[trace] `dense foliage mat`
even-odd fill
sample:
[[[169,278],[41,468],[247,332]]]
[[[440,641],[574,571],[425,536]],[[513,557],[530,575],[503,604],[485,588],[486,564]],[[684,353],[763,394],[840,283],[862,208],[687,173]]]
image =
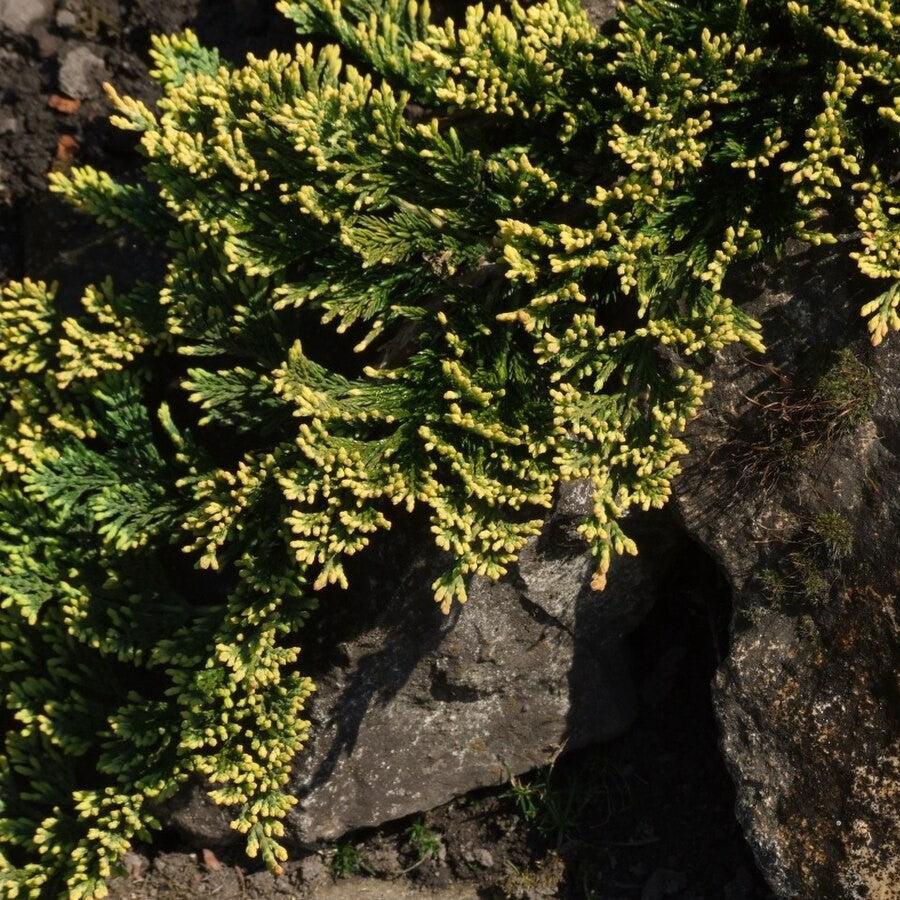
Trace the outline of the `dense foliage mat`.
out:
[[[282,0],[281,10],[315,41],[232,69],[188,33],[156,39],[152,55],[163,96],[154,109],[110,91],[117,126],[138,132],[145,161],[140,182],[124,185],[88,167],[52,176],[52,188],[111,227],[136,228],[167,262],[159,283],[90,286],[77,316],[59,308],[55,286],[28,280],[6,286],[0,306],[2,432],[0,677],[5,707],[5,737],[0,764],[0,888],[5,896],[97,896],[124,850],[158,826],[153,809],[189,778],[201,777],[269,867],[279,867],[290,767],[308,729],[300,711],[313,685],[297,671],[298,638],[323,586],[346,583],[345,561],[414,506],[424,507],[448,567],[433,589],[443,607],[465,599],[467,576],[501,577],[537,530],[561,480],[591,479],[596,502],[581,531],[598,560],[594,586],[602,589],[612,556],[636,549],[621,527],[626,511],[665,504],[685,446],[679,436],[708,389],[701,370],[711,354],[739,341],[762,351],[759,326],[726,296],[725,278],[735,260],[777,252],[788,237],[833,242],[828,223],[859,219],[853,255],[873,286],[864,313],[875,343],[900,325],[900,199],[895,182],[900,114],[900,15],[888,0],[629,0],[608,30],[598,31],[575,0],[469,8],[461,24],[431,24],[428,6],[412,0]]]

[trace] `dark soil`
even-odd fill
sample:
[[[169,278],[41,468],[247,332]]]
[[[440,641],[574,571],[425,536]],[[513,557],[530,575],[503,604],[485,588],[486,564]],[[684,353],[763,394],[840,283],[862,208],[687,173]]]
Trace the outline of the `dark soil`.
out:
[[[682,561],[683,573],[634,636],[635,661],[643,688],[642,715],[628,734],[611,744],[562,756],[549,772],[534,773],[516,785],[459,799],[417,820],[439,838],[439,850],[420,859],[410,842],[411,820],[347,839],[340,850],[358,876],[335,882],[330,871],[337,847],[325,847],[290,863],[283,877],[245,870],[240,860],[199,859],[176,845],[144,849],[154,862],[133,853],[126,859],[132,875],[114,885],[114,897],[365,896],[635,898],[714,898],[750,900],[769,897],[734,818],[734,792],[719,752],[708,684],[724,648],[727,592],[709,561],[698,551],[694,559]],[[89,48],[121,92],[152,98],[146,55],[150,34],[192,27],[230,59],[293,45],[293,31],[275,12],[271,0],[45,0],[47,15],[19,34],[0,25],[0,282],[27,273],[43,278],[66,271],[87,281],[90,265],[136,267],[127,235],[113,241],[47,195],[46,175],[54,168],[87,163],[121,174],[133,170],[138,159],[133,136],[111,129],[99,84],[73,105],[60,84],[60,64],[74,49]]]
[[[28,247],[27,237],[40,225],[40,232],[53,221],[71,221],[73,215],[47,196],[46,179],[50,170],[75,164],[93,165],[115,173],[128,172],[137,162],[134,135],[111,128],[107,121],[109,109],[97,77],[80,98],[67,97],[61,67],[72,52],[87,49],[102,62],[106,77],[122,93],[148,100],[154,96],[147,55],[151,33],[169,33],[191,26],[203,40],[218,47],[225,57],[239,62],[246,52],[264,53],[293,46],[294,34],[290,24],[274,11],[274,0],[43,0],[13,0],[49,10],[24,33],[15,33],[0,21],[0,280],[20,276],[47,262]]]

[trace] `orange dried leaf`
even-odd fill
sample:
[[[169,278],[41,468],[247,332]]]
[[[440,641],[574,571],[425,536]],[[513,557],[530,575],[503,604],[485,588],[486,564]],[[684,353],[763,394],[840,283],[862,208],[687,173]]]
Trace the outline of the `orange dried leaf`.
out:
[[[48,106],[57,111],[67,115],[75,114],[80,108],[82,100],[65,97],[56,94],[52,94],[48,99]]]
[[[63,163],[67,163],[72,162],[79,147],[78,141],[71,135],[65,134],[59,136],[56,151],[56,160]]]
[[[215,871],[221,869],[222,865],[212,850],[204,848],[201,852],[203,865],[210,871]]]

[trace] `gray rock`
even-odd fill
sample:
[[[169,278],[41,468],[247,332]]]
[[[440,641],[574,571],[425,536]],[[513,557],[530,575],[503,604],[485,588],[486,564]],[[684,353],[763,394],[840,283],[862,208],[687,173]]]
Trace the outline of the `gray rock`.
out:
[[[26,34],[30,28],[50,15],[54,4],[54,0],[0,0],[0,28],[4,28],[14,33]]]
[[[704,413],[690,428],[691,456],[676,487],[677,502],[688,529],[714,554],[733,587],[732,649],[714,680],[714,700],[726,759],[737,786],[737,812],[759,864],[776,892],[782,897],[893,898],[900,880],[900,788],[896,715],[897,594],[900,589],[900,343],[896,334],[872,352],[858,308],[881,288],[857,273],[844,248],[811,250],[795,244],[778,270],[760,271],[744,285],[754,299],[747,311],[763,323],[769,358],[788,381],[777,379],[751,355],[725,354],[707,374],[717,385]],[[800,385],[817,358],[848,347],[871,367],[877,389],[870,421],[863,421],[815,451],[794,454],[780,479],[746,475],[748,465],[759,467],[760,452],[750,461],[741,447],[763,445],[770,433],[761,408],[750,399],[783,383]],[[852,553],[838,563],[811,543],[812,526],[824,515],[840,515],[852,543]],[[797,564],[810,559],[812,581],[799,583]],[[773,445],[773,463],[784,450]]]
[[[583,0],[583,4],[588,14],[589,19],[594,25],[598,26],[611,19],[615,16],[616,10],[617,0]]]
[[[56,24],[60,29],[69,30],[75,28],[78,21],[77,16],[70,10],[62,9],[57,12],[55,19]]]
[[[169,825],[173,827],[190,843],[198,849],[220,847],[235,843],[240,840],[240,836],[230,828],[231,817],[226,809],[209,802],[203,789],[197,784],[192,784],[177,796],[163,805],[161,811]]]
[[[62,92],[71,97],[79,99],[90,99],[99,95],[108,75],[103,59],[86,44],[79,44],[64,52],[59,72],[59,85]]]
[[[310,742],[299,755],[290,789],[299,801],[287,820],[289,840],[302,846],[435,807],[473,789],[507,782],[511,776],[551,762],[563,746],[570,749],[619,736],[636,715],[636,699],[624,637],[652,602],[662,571],[675,551],[671,518],[662,529],[658,515],[641,514],[630,525],[638,540],[649,531],[656,536],[644,555],[617,560],[603,594],[590,590],[591,564],[573,525],[585,492],[575,485],[564,491],[541,536],[531,541],[516,570],[499,584],[476,578],[470,583],[469,602],[444,616],[434,602],[430,586],[445,562],[434,550],[415,550],[399,576],[361,588],[378,601],[354,617],[356,632],[324,654],[329,663],[313,674],[318,685],[308,711],[312,724]],[[207,831],[209,802],[197,788],[181,798],[175,825],[198,846],[220,845],[231,838],[225,820],[218,838]],[[201,823],[202,833],[190,835],[193,820]]]
[[[637,708],[623,636],[652,598],[662,554],[620,560],[605,594],[597,595],[589,589],[590,570],[582,544],[572,535],[571,519],[563,508],[549,520],[541,537],[532,542],[513,576],[498,584],[474,578],[468,603],[444,617],[432,600],[429,586],[441,561],[421,555],[390,594],[370,627],[341,647],[346,661],[319,676],[310,710],[313,723],[309,745],[300,756],[291,791],[300,799],[289,818],[289,830],[297,843],[331,838],[434,807],[475,788],[505,783],[511,776],[549,762],[563,745],[572,748],[615,737],[629,726]]]

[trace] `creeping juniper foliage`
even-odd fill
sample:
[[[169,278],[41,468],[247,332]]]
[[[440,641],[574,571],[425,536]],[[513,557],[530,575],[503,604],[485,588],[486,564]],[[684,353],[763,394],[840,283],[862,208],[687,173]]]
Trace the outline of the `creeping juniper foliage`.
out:
[[[291,764],[307,733],[301,710],[313,687],[297,661],[303,625],[324,585],[346,585],[345,561],[414,507],[424,508],[448,563],[433,592],[443,608],[465,599],[468,576],[501,577],[539,526],[560,481],[589,479],[595,506],[580,528],[596,559],[595,589],[602,589],[613,556],[636,551],[622,527],[628,509],[662,506],[686,448],[679,436],[709,387],[701,371],[710,354],[737,343],[762,351],[759,326],[728,298],[726,277],[734,261],[777,251],[788,237],[833,243],[828,223],[859,220],[852,255],[873,286],[863,312],[875,344],[900,325],[900,200],[896,180],[900,126],[900,16],[890,0],[627,0],[614,24],[598,31],[576,0],[470,7],[458,22],[432,22],[427,2],[395,0],[281,0],[306,44],[232,68],[188,33],[155,39],[151,56],[162,96],[154,109],[109,89],[117,126],[140,134],[142,179],[125,185],[90,167],[52,176],[52,189],[108,226],[137,229],[167,262],[161,283],[99,284],[86,290],[77,316],[59,308],[55,286],[29,280],[6,285],[0,304],[0,557],[0,675],[7,718],[0,758],[0,890],[5,897],[100,896],[123,851],[157,827],[156,804],[199,777],[246,837],[247,852],[279,870]]]

